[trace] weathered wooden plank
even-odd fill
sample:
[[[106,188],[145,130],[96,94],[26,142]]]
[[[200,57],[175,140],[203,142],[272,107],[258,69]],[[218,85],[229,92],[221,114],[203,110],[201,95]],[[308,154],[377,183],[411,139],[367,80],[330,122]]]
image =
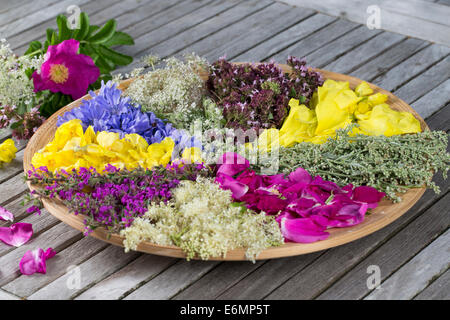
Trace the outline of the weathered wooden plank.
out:
[[[32,250],[38,248],[48,249],[50,246],[58,252],[64,248],[77,241],[82,238],[82,234],[78,231],[69,226],[62,223],[60,223],[43,233],[38,237],[31,240],[27,243],[20,247],[15,249],[7,254],[0,257],[0,272],[1,276],[0,281],[0,287],[11,281],[20,275],[19,267],[19,263],[24,254],[28,250]]]
[[[324,28],[297,42],[283,50],[272,56],[270,58],[277,62],[284,63],[289,55],[300,57],[304,57],[309,54],[315,51],[324,46],[330,42],[338,39],[349,32],[359,27],[357,24],[344,20],[338,20]]]
[[[190,284],[194,282],[201,277],[220,262],[214,261],[190,261],[180,260],[175,264],[154,278],[125,297],[126,300],[140,300],[144,299],[148,300],[159,299],[169,299]]]
[[[282,0],[283,2],[308,8],[324,13],[344,18],[365,25],[369,16],[366,11],[369,6],[377,4],[380,8],[380,24],[382,29],[446,45],[450,45],[450,40],[448,36],[450,33],[450,27],[448,22],[449,8],[442,5],[425,3],[425,5],[433,6],[432,9],[422,10],[417,10],[420,0],[413,0],[415,4],[409,4],[404,0],[400,0],[408,10],[405,12],[397,12],[399,8],[393,8],[398,5],[399,1],[369,0],[355,0],[351,1],[325,0],[320,1],[310,0]],[[438,12],[436,16],[429,16],[431,11]],[[413,15],[419,15],[419,18]]]
[[[450,193],[447,194],[412,222],[382,245],[355,267],[336,282],[322,294],[319,297],[319,299],[360,299],[367,295],[371,290],[367,287],[366,283],[368,275],[367,268],[372,265],[379,266],[381,273],[381,281],[385,279],[412,257],[416,255],[420,250],[448,228],[450,221],[450,216],[441,213],[446,212],[450,198]],[[280,291],[279,296],[283,296]],[[411,213],[416,212],[412,209]]]
[[[0,0],[0,13],[4,13],[11,10],[12,9],[22,6],[25,4],[26,4],[27,0],[18,0],[14,1],[6,0]]]
[[[189,299],[197,300],[208,299],[215,299],[218,295],[237,283],[246,276],[257,269],[267,261],[258,261],[254,264],[245,260],[244,262],[224,262],[187,288],[173,298],[178,300]]]
[[[15,198],[28,189],[27,185],[24,183],[23,179],[23,175],[22,173],[13,177],[0,185],[0,204],[4,204],[5,202],[10,201]]]
[[[44,299],[49,299],[56,300],[69,299],[79,294],[84,290],[118,270],[139,256],[138,252],[125,254],[123,248],[111,245],[102,251],[86,261],[78,265],[80,274],[80,285],[79,287],[67,285],[68,281],[71,281],[72,273],[67,273],[37,291],[28,297],[29,300]]]
[[[299,9],[277,3],[270,7],[269,14],[262,14],[260,18],[255,21],[249,18],[243,20],[206,39],[201,41],[192,48],[188,48],[203,55],[209,60],[213,61],[224,55],[230,57],[234,57],[284,30],[313,15],[315,12],[311,10]],[[221,38],[226,35],[225,39],[219,42],[214,39],[215,36]]]
[[[46,6],[50,6],[58,0],[27,1],[29,0],[23,1],[12,1],[8,0],[6,4],[2,4],[0,11],[0,26],[5,25],[15,20],[24,16],[24,14],[34,12],[39,10]]]
[[[426,94],[433,90],[442,83],[449,79],[450,79],[450,56],[446,56],[446,57],[405,84],[400,88],[394,92],[398,96],[406,101],[407,100],[411,103]]]
[[[45,275],[39,274],[28,276],[23,275],[2,287],[4,289],[20,297],[27,297],[48,284],[70,271],[69,267],[76,266],[97,253],[107,247],[107,243],[101,241],[92,237],[84,237],[60,252],[53,258],[47,261],[47,267],[48,271]]]
[[[418,295],[413,299],[418,300],[450,300],[450,270],[448,270]]]
[[[14,223],[21,221],[23,219],[29,215],[26,211],[26,210],[31,204],[27,206],[22,206],[21,202],[24,198],[25,195],[23,195],[3,206],[3,207],[9,211],[14,214]],[[0,221],[0,227],[8,226],[12,223],[8,221]]]
[[[20,172],[23,171],[23,158],[24,150],[22,149],[16,153],[16,158],[14,159],[9,163],[4,164],[0,171],[0,183],[1,183],[11,178],[16,175]]]
[[[150,0],[148,1],[146,0],[141,6],[131,11],[125,12],[120,14],[116,19],[118,27],[121,30],[128,33],[133,33],[133,36],[136,37],[136,33],[134,33],[133,26],[137,23],[154,16],[170,8],[180,2],[185,0],[168,0],[164,1]]]
[[[120,299],[130,291],[139,286],[139,284],[147,282],[161,272],[177,261],[177,259],[167,257],[145,254],[133,261],[122,269],[103,280],[76,297],[76,300],[93,300],[95,299],[110,300]]]
[[[312,16],[287,29],[259,44],[245,52],[232,59],[235,61],[265,61],[267,58],[276,54],[287,47],[293,45],[299,41],[336,21],[338,19],[325,15],[319,13]]]
[[[439,110],[439,111],[432,115],[433,118],[436,118],[435,124],[433,128],[433,130],[441,130],[449,132],[450,130],[450,103],[444,107]]]
[[[370,30],[362,26],[329,43],[310,54],[306,55],[306,61],[311,65],[319,68],[331,62],[348,51],[349,51],[381,33],[381,30]]]
[[[117,3],[112,3],[111,1],[107,1],[107,7],[103,10],[99,11],[97,10],[89,17],[92,24],[100,25],[113,18],[116,19],[117,25],[117,29],[129,33],[133,37],[135,37],[135,30],[133,27],[136,23],[144,19],[153,17],[155,15],[159,14],[181,0],[168,0],[163,2],[154,0],[144,0],[142,1],[134,0],[129,3],[120,1]],[[41,41],[45,40],[45,29],[49,27],[55,27],[55,19],[51,19],[42,26],[42,31],[35,31],[36,28],[41,28],[41,25],[35,28],[28,30],[23,33],[26,40],[36,40],[36,33],[40,36]],[[22,54],[27,49],[28,41],[24,41],[20,35],[16,35],[19,39],[18,43],[22,43],[20,47],[18,46],[15,51]],[[93,2],[89,2],[84,10],[88,11],[88,6],[92,7]],[[97,7],[99,6],[101,1],[95,1]],[[16,39],[11,38],[11,42],[14,43]],[[123,6],[128,9],[123,10]],[[123,47],[119,50],[122,51]]]
[[[450,48],[443,46],[434,44],[418,52],[406,60],[399,64],[380,76],[371,81],[375,84],[389,91],[394,91],[416,75],[426,70],[431,66],[440,61],[450,53]]]
[[[194,27],[168,39],[155,46],[149,48],[137,55],[141,56],[150,53],[156,53],[163,58],[171,55],[187,47],[187,46],[216,32],[235,22],[264,8],[271,4],[271,0],[249,0],[242,3],[238,6],[230,9],[214,17],[199,24]],[[140,65],[139,60],[135,58],[135,61],[130,65],[115,71],[115,73],[125,73]]]
[[[57,28],[56,21],[56,16],[60,14],[65,14],[67,15],[65,11],[61,12],[55,13],[55,15],[45,22],[38,25],[34,26],[30,29],[24,31],[8,38],[8,42],[10,43],[12,49],[19,55],[23,54],[26,50],[28,45],[30,41],[36,40],[45,41],[46,37],[46,28]],[[106,0],[99,0],[97,1],[91,1],[80,6],[80,9],[88,14],[92,20],[91,15],[96,12],[110,6],[114,5],[114,1]],[[93,20],[90,21],[94,22]]]
[[[276,3],[268,6],[266,1],[261,5],[265,8],[255,12],[252,7],[251,13],[249,16],[247,12],[244,17],[235,21],[235,23],[230,24],[230,21],[226,21],[226,27],[218,29],[216,33],[209,33],[208,37],[193,39],[196,41],[183,49],[176,49],[176,47],[181,48],[180,44],[174,48],[172,45],[177,39],[179,37],[175,37],[152,48],[152,51],[161,56],[164,57],[174,54],[180,50],[183,52],[194,52],[203,56],[207,52],[215,48],[220,47],[225,43],[228,44],[233,38],[255,25],[260,26],[263,21],[269,23],[274,20],[277,10],[281,10],[281,12],[286,12],[285,5],[281,5]],[[210,25],[215,22],[211,19],[200,25],[203,30],[205,25]],[[231,13],[231,9],[223,14],[222,18],[226,13],[228,17]],[[243,4],[242,4],[232,9],[238,10]]]
[[[385,9],[394,12],[398,13],[402,16],[407,15],[407,16],[419,18],[420,20],[424,20],[433,22],[447,26],[450,25],[448,18],[450,14],[450,9],[438,3],[431,3],[421,0],[396,0],[398,1],[381,0],[380,4],[382,9]]]
[[[41,7],[37,10],[33,11],[29,14],[0,27],[0,38],[8,38],[23,31],[28,29],[49,19],[60,13],[64,13],[69,5],[82,5],[90,0],[65,0],[63,1],[59,1],[47,7]]]
[[[207,3],[194,2],[188,6],[183,2],[180,9],[178,5],[173,7],[173,12],[177,14],[177,17],[163,26],[159,28],[142,32],[141,31],[140,36],[135,39],[135,46],[123,49],[126,54],[137,54],[181,32],[184,32],[192,27],[201,23],[237,5],[237,4],[243,0],[234,0],[221,2],[215,1]],[[137,32],[133,31],[134,34],[140,34]],[[182,12],[186,15],[181,16]],[[146,29],[145,26],[140,29]],[[145,20],[145,24],[149,24]],[[181,8],[185,9],[180,11]]]
[[[425,94],[427,94],[438,86],[443,82],[450,78],[450,55],[441,60],[441,61],[422,73],[418,76],[410,81],[394,92],[397,96],[405,100],[412,102],[416,100]],[[441,99],[445,99],[444,97]]]
[[[0,300],[20,300],[20,298],[13,295],[5,291],[0,289]]]
[[[427,117],[429,116],[450,102],[450,80],[445,81],[413,103],[412,106],[422,117]],[[447,111],[447,115],[442,118],[443,123],[440,129],[450,129],[450,115]]]
[[[398,34],[383,32],[373,38],[350,51],[339,58],[326,65],[325,69],[339,73],[348,74],[353,70],[364,64],[372,59],[405,39],[405,37]]]
[[[420,50],[429,45],[429,43],[418,39],[408,38],[408,39],[389,49],[384,52],[384,53],[369,61],[350,73],[350,75],[363,79],[367,81],[371,81],[379,75],[386,72]]]
[[[0,141],[2,142],[6,139],[11,137],[11,133],[12,131],[8,128],[2,128],[4,129],[0,129]]]
[[[424,289],[433,278],[440,275],[450,267],[450,230],[440,236],[393,274],[385,281],[380,285],[379,289],[373,290],[369,295],[364,298],[367,300],[384,300],[389,299],[404,300],[411,299]],[[450,201],[450,196],[448,200]]]
[[[164,12],[160,12],[156,14],[152,14],[149,18],[148,16],[140,22],[126,28],[124,32],[132,32],[135,37],[135,48],[141,44],[145,44],[147,39],[141,39],[140,37],[153,30],[167,24],[188,14],[208,4],[211,0],[202,0],[198,1],[192,0],[188,0],[186,1],[178,2],[170,1],[171,6],[167,6]]]
[[[267,294],[275,289],[294,275],[299,272],[322,254],[321,252],[314,253],[288,258],[270,260],[244,278],[224,292],[218,292],[215,294],[219,294],[218,299],[263,299]]]

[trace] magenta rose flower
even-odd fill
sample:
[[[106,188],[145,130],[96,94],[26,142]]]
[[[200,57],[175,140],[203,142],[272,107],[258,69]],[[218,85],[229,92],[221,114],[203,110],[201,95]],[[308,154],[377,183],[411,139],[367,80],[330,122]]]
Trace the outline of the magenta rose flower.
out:
[[[71,95],[74,100],[78,99],[87,93],[89,85],[95,82],[100,75],[100,70],[94,63],[91,57],[78,53],[79,47],[79,41],[72,39],[68,39],[57,45],[52,45],[48,47],[44,62],[39,73],[36,71],[32,74],[34,85],[34,92],[49,90],[54,93],[59,92],[67,95]]]

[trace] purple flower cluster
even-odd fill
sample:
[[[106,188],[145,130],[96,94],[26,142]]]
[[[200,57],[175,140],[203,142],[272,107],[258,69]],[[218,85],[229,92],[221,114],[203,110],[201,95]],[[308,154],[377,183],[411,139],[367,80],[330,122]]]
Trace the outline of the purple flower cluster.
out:
[[[288,114],[288,103],[291,97],[298,99],[303,103],[308,103],[317,87],[324,83],[320,73],[308,69],[305,60],[301,60],[294,57],[289,57],[287,63],[292,69],[292,75],[286,74],[274,63],[264,63],[255,65],[247,64],[235,65],[222,58],[214,63],[207,84],[209,90],[216,99],[218,104],[223,107],[223,114],[226,121],[226,127],[246,129],[253,128],[279,128]]]
[[[202,164],[183,165],[183,167],[176,165],[157,167],[151,170],[139,168],[132,171],[121,170],[111,165],[106,166],[102,175],[93,168],[80,168],[77,173],[76,169],[69,173],[63,170],[54,174],[50,172],[44,167],[28,171],[28,180],[33,184],[40,184],[43,188],[32,192],[40,197],[59,198],[76,215],[81,214],[85,215],[86,234],[100,226],[106,227],[110,232],[117,232],[126,227],[130,226],[135,217],[143,216],[151,202],[167,202],[171,197],[171,190],[179,184],[181,180],[195,180],[198,175],[208,175],[211,171]],[[34,206],[28,209],[32,212],[40,212],[38,207]]]
[[[116,88],[115,84],[109,81],[106,85],[103,83],[98,95],[91,91],[90,94],[92,99],[83,101],[82,105],[67,112],[58,118],[57,125],[59,126],[64,123],[73,119],[80,119],[85,130],[88,126],[92,126],[95,132],[102,131],[116,132],[121,134],[121,138],[126,134],[140,134],[149,144],[161,142],[164,138],[168,137],[176,130],[172,125],[156,117],[155,113],[149,112],[142,112],[140,107],[132,105],[130,97],[122,97],[122,91]]]

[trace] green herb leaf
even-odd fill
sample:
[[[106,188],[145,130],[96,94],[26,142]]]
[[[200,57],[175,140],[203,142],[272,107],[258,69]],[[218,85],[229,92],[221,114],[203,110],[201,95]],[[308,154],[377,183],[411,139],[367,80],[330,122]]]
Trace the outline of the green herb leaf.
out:
[[[73,38],[79,41],[83,40],[88,36],[90,29],[89,23],[89,18],[87,14],[85,12],[81,12],[80,15],[79,19],[80,23],[79,29],[76,30]]]
[[[72,34],[72,30],[69,29],[67,25],[67,20],[66,16],[62,15],[59,15],[56,20],[57,20],[57,23],[59,31],[58,42],[60,43],[71,38]]]
[[[122,66],[130,64],[133,60],[133,58],[129,56],[120,53],[104,46],[105,45],[102,45],[98,46],[97,51],[101,56],[107,59],[117,65],[121,65]]]
[[[123,32],[116,31],[112,37],[102,45],[109,47],[121,45],[134,45],[134,41],[132,37],[128,34]]]
[[[116,30],[116,26],[117,24],[115,20],[109,20],[99,31],[90,37],[88,39],[89,42],[95,44],[99,44],[104,43],[112,38]]]
[[[28,55],[31,54],[33,55],[31,56],[39,55],[35,52],[39,50],[43,47],[42,46],[41,42],[37,41],[32,41],[29,46],[29,47],[25,53],[24,54],[24,55]],[[31,53],[34,53],[36,54],[34,54]]]

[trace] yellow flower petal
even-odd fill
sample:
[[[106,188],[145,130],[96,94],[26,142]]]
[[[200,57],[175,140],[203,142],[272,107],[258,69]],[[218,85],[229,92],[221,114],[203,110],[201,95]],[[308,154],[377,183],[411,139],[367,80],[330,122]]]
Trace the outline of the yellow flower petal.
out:
[[[380,93],[375,93],[377,94],[370,95],[367,99],[368,104],[372,106],[373,106],[384,103],[386,102],[388,98],[387,95]]]
[[[14,159],[16,155],[17,149],[13,140],[11,139],[7,139],[1,144],[0,145],[0,166],[2,162],[3,163],[7,163],[11,162]]]
[[[371,88],[367,82],[363,81],[354,89],[355,93],[359,96],[367,96],[372,94],[373,93],[373,89]]]

